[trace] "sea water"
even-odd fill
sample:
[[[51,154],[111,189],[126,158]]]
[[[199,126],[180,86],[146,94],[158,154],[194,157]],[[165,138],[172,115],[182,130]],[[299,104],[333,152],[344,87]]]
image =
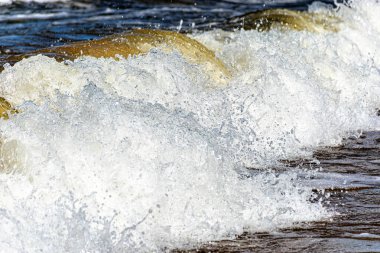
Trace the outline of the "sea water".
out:
[[[304,183],[295,170],[285,168],[280,161],[310,157],[318,147],[340,145],[343,138],[359,134],[364,130],[380,130],[380,119],[377,115],[380,104],[380,38],[380,4],[376,1],[353,1],[349,7],[342,4],[335,8],[317,2],[308,7],[313,11],[332,12],[342,19],[339,33],[317,33],[274,30],[266,33],[240,30],[228,31],[217,29],[195,32],[189,35],[211,49],[231,69],[232,77],[224,87],[209,85],[212,81],[201,65],[189,62],[178,52],[165,52],[153,48],[148,54],[117,59],[81,57],[73,61],[60,62],[39,54],[12,65],[6,65],[0,76],[0,91],[3,97],[17,106],[18,113],[0,122],[1,141],[0,208],[0,252],[148,252],[195,247],[209,241],[232,238],[244,232],[267,232],[289,227],[296,223],[327,220],[337,214],[334,210],[314,201],[316,185]],[[282,173],[274,172],[271,168],[283,168]],[[304,171],[310,175],[316,171]]]

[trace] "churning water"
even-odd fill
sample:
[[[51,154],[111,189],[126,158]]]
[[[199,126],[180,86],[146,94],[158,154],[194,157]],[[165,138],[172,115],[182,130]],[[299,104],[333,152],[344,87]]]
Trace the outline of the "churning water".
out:
[[[184,58],[180,53],[153,49],[147,54],[118,59],[85,57],[63,63],[39,54],[12,65],[6,64],[0,75],[0,95],[17,106],[18,113],[0,122],[1,143],[0,206],[0,252],[148,252],[205,247],[209,250],[244,250],[251,241],[251,249],[283,250],[296,249],[374,251],[380,251],[379,205],[380,165],[379,141],[380,119],[378,112],[380,105],[380,2],[371,0],[332,5],[322,3],[288,3],[290,7],[320,12],[334,12],[342,21],[338,33],[276,30],[265,32],[242,30],[223,30],[223,22],[229,18],[263,6],[256,2],[227,1],[218,3],[156,4],[125,2],[119,6],[115,3],[62,2],[41,4],[2,1],[0,44],[4,53],[8,55],[69,41],[87,39],[135,27],[158,27],[193,31],[189,36],[215,52],[231,71],[231,76],[226,85],[216,85],[205,68]],[[337,228],[346,221],[340,217],[350,214],[366,229],[349,228],[335,237]],[[335,231],[326,237],[315,231]],[[363,208],[341,208],[352,203]],[[371,214],[365,213],[365,201],[370,206]],[[359,156],[366,165],[356,167]],[[280,243],[281,247],[267,246],[274,242]],[[292,240],[294,234],[306,240]],[[322,238],[334,238],[324,244]],[[368,192],[372,197],[361,201]],[[319,239],[311,240],[317,234]]]

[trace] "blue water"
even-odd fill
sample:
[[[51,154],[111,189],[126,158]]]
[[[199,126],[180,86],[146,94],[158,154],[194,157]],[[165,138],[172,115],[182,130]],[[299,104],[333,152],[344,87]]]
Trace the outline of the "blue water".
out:
[[[222,26],[230,18],[248,13],[257,10],[276,7],[305,10],[312,1],[255,1],[184,1],[177,3],[171,3],[171,1],[71,1],[64,3],[20,3],[0,6],[0,51],[8,53],[21,53],[36,49],[70,42],[97,38],[102,36],[130,30],[132,28],[156,28],[178,30],[180,25],[182,31],[190,31],[195,29],[204,30]],[[334,1],[323,1],[330,4]]]

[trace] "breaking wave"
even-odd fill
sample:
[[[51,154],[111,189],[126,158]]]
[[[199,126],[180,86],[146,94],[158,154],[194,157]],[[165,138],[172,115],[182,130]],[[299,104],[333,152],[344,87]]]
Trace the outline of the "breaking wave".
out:
[[[380,130],[380,122],[377,111],[380,106],[380,59],[379,48],[380,23],[378,16],[380,5],[374,1],[355,1],[350,7],[340,6],[335,12],[343,21],[338,33],[316,33],[273,30],[269,32],[216,30],[190,35],[212,50],[231,70],[232,76],[227,85],[212,88],[209,75],[202,66],[188,60],[179,53],[152,49],[148,54],[119,59],[83,57],[73,61],[62,62],[40,55],[23,60],[13,66],[8,65],[0,75],[0,93],[21,112],[0,123],[2,139],[0,151],[2,172],[0,176],[2,195],[0,202],[0,248],[9,248],[9,252],[130,252],[165,251],[175,248],[186,248],[208,241],[232,237],[243,232],[272,231],[298,222],[320,220],[333,214],[318,202],[312,203],[312,187],[299,184],[295,170],[276,174],[267,168],[281,166],[280,160],[309,156],[319,146],[338,145],[344,137],[366,130]],[[319,11],[327,11],[323,4],[314,4],[309,8]],[[246,168],[261,169],[254,173]]]

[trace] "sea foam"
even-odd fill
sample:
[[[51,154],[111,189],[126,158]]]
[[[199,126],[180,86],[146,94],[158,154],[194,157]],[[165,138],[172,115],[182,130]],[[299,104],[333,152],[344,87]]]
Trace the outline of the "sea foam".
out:
[[[83,57],[71,62],[60,63],[45,56],[33,56],[5,69],[0,75],[0,91],[3,96],[17,106],[20,113],[1,123],[1,166],[6,173],[0,174],[2,193],[0,200],[0,248],[12,252],[147,252],[192,247],[207,241],[233,237],[243,232],[271,231],[300,222],[324,219],[332,214],[318,202],[312,202],[312,187],[298,182],[297,173],[291,170],[276,174],[269,169],[281,165],[280,160],[310,156],[313,150],[321,146],[340,144],[342,138],[366,130],[380,130],[380,122],[377,111],[380,106],[380,56],[378,51],[380,24],[376,17],[380,10],[380,5],[374,1],[356,1],[350,8],[341,5],[337,12],[344,22],[339,33],[280,32],[275,30],[265,33],[254,31],[225,32],[217,30],[191,35],[214,51],[232,69],[233,77],[226,87],[209,87],[209,78],[200,65],[187,62],[178,52],[168,53],[155,49],[146,54],[117,60]],[[319,11],[327,11],[323,5],[312,5]],[[259,169],[255,174],[247,167]]]

